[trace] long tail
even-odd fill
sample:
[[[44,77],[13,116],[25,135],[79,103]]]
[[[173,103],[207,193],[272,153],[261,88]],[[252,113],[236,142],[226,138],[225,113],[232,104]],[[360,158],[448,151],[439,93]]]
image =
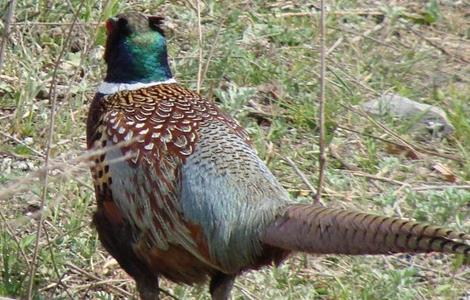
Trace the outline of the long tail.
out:
[[[262,238],[263,243],[289,250],[323,254],[387,254],[405,252],[417,253],[428,252],[462,253],[470,257],[470,235],[435,226],[426,225],[415,222],[393,217],[384,217],[365,213],[361,213],[343,209],[329,208],[319,205],[307,205],[298,204],[288,207],[286,212],[267,228]]]

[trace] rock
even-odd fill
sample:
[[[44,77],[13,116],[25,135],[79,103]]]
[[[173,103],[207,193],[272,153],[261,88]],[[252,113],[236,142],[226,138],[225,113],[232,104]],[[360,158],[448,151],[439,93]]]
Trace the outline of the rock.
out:
[[[28,171],[32,169],[33,169],[34,165],[31,162],[22,160],[20,160],[13,162],[11,166],[14,170],[15,169],[23,171]]]
[[[369,101],[360,106],[368,113],[376,115],[388,115],[404,119],[413,120],[417,123],[410,129],[416,134],[423,136],[430,135],[434,138],[441,139],[452,134],[454,130],[453,126],[447,118],[445,112],[439,107],[417,102],[405,97],[391,93],[387,93],[377,99]]]
[[[34,141],[32,137],[25,137],[23,141],[24,144],[26,145],[30,145],[34,144]]]
[[[12,166],[12,162],[13,162],[12,158],[8,157],[2,157],[2,159],[0,161],[0,173],[1,171],[3,175],[9,175],[11,172]]]

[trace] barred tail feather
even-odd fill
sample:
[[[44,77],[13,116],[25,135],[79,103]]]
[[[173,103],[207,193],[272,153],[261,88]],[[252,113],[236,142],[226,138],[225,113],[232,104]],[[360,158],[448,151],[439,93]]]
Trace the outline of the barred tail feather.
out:
[[[454,253],[460,253],[470,256],[470,245],[465,241],[470,241],[470,235],[435,226],[426,225],[403,219],[391,217],[386,217],[334,208],[329,208],[319,205],[306,205],[298,204],[288,207],[286,212],[268,227],[262,237],[262,241],[269,245],[289,250],[323,254],[348,254],[352,255],[367,254],[387,254],[404,252],[415,253],[435,252]]]

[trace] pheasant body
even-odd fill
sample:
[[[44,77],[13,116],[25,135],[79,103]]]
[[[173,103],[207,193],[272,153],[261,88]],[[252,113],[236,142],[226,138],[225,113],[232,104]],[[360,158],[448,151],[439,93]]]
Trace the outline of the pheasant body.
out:
[[[90,112],[107,112],[89,118],[90,138],[90,147],[101,148],[122,143],[122,147],[112,148],[96,159],[98,163],[93,171],[98,191],[108,195],[109,200],[103,200],[103,213],[117,225],[127,222],[139,231],[134,242],[139,252],[154,266],[155,270],[178,282],[192,283],[200,281],[201,271],[192,276],[186,274],[177,267],[164,271],[153,260],[157,260],[150,253],[158,252],[158,256],[175,255],[171,247],[178,247],[181,251],[206,264],[209,271],[201,272],[210,275],[218,271],[237,274],[247,266],[256,263],[263,251],[259,236],[278,211],[273,208],[285,206],[287,202],[287,194],[248,144],[247,135],[241,127],[210,102],[176,84],[162,84],[134,91],[126,91],[96,98]]]
[[[108,65],[107,83],[102,86],[91,104],[87,124],[88,149],[103,150],[93,158],[95,164],[92,168],[98,207],[93,219],[103,245],[136,281],[142,299],[158,299],[158,277],[162,275],[176,282],[191,284],[203,282],[211,277],[210,291],[213,299],[228,299],[235,276],[244,271],[279,263],[292,251],[304,251],[313,253],[362,254],[384,254],[400,252],[427,252],[434,251],[470,254],[470,245],[458,241],[470,239],[469,235],[400,219],[383,217],[314,205],[292,204],[286,192],[252,148],[245,130],[210,101],[179,85],[172,79],[166,58],[166,49],[158,18],[129,13],[108,21],[108,37],[105,59]],[[157,59],[147,59],[134,56],[147,55],[155,51]],[[120,76],[118,70],[125,70],[131,73]],[[148,66],[141,67],[142,61],[150,62]],[[144,50],[134,49],[139,44]]]

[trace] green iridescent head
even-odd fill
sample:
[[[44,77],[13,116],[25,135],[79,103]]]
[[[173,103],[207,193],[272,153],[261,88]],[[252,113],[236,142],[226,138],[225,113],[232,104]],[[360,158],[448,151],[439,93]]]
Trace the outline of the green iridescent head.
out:
[[[146,83],[156,81],[163,81],[172,77],[168,62],[166,40],[161,26],[163,19],[162,17],[146,16],[140,13],[134,12],[128,12],[109,19],[106,24],[107,36],[106,47],[104,57],[107,64],[107,73],[105,79],[106,82],[124,83],[134,83],[139,82]]]

